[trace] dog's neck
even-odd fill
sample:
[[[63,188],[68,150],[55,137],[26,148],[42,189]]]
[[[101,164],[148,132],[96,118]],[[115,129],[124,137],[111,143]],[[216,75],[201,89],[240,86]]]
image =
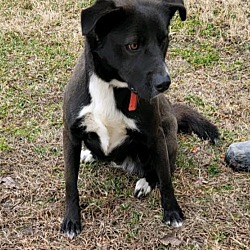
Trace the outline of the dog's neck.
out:
[[[93,91],[95,89],[98,87],[104,89],[99,93],[103,92],[103,94],[105,95],[104,92],[106,93],[108,92],[103,91],[106,89],[110,89],[110,94],[114,94],[114,91],[119,89],[123,91],[121,92],[124,97],[129,99],[129,103],[121,101],[121,95],[118,99],[118,103],[123,103],[122,107],[128,110],[126,111],[134,111],[137,109],[138,99],[138,95],[130,90],[129,89],[127,83],[118,81],[119,80],[112,80],[109,82],[107,82],[102,79],[95,73],[91,73],[90,76],[89,89]],[[102,96],[101,98],[100,96],[100,101],[102,98]],[[103,97],[104,99],[105,97],[104,95]],[[97,85],[98,82],[98,86]],[[124,106],[125,104],[125,108]]]
[[[99,78],[104,82],[114,88],[128,88],[128,84],[122,80],[120,76],[118,75],[117,70],[114,69],[107,64],[100,63],[102,60],[99,59],[97,54],[93,53],[88,43],[89,42],[86,42],[85,51],[85,57],[89,58],[86,60],[88,63],[88,65],[86,65],[90,71],[90,75],[94,75]],[[130,91],[130,101],[128,106],[128,110],[131,111],[135,111],[137,108],[138,99],[138,95],[136,94],[132,91]]]

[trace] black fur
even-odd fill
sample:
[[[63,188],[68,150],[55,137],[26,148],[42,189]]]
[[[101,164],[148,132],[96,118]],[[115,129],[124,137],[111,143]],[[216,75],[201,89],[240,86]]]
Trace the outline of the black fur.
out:
[[[219,137],[219,133],[217,127],[210,122],[204,117],[196,111],[182,104],[177,103],[179,104],[174,104],[173,107],[174,112],[177,119],[178,127],[178,131],[181,132],[190,134],[193,132],[198,135],[201,139],[209,140],[214,144],[215,144]]]
[[[108,162],[114,162],[119,165],[124,164],[124,169],[129,168],[130,163],[134,166],[133,170],[147,181],[152,189],[158,184],[160,189],[163,212],[163,221],[174,226],[181,225],[184,217],[175,197],[171,179],[175,164],[177,145],[177,120],[180,129],[186,132],[196,132],[201,138],[210,139],[213,143],[218,137],[218,129],[195,111],[186,107],[181,115],[177,106],[172,107],[162,92],[168,89],[170,82],[170,78],[165,68],[165,57],[169,43],[168,34],[169,23],[175,12],[178,11],[182,20],[186,19],[186,11],[182,0],[102,0],[97,0],[95,4],[81,13],[83,34],[86,38],[85,49],[78,62],[65,92],[64,99],[64,131],[63,135],[66,190],[66,207],[65,216],[61,229],[71,238],[76,236],[81,230],[79,199],[77,183],[82,143],[89,149],[96,160]],[[102,79],[102,84],[110,85],[115,101],[114,108],[136,124],[136,129],[127,126],[125,131],[126,137],[121,143],[106,154],[101,144],[101,133],[94,131],[87,114],[79,116],[80,110],[93,102],[90,89],[93,73]],[[137,93],[139,98],[136,110],[132,111],[128,110],[130,100],[131,90]],[[127,83],[128,87],[115,87],[111,85],[113,80],[119,81],[119,84]],[[140,190],[135,190],[135,196],[140,197]]]

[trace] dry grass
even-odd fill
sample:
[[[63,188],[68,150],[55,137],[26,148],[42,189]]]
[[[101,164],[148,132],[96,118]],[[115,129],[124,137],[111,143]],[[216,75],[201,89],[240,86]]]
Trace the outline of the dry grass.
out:
[[[82,45],[79,21],[80,10],[92,1],[26,0],[21,1],[1,0],[0,8],[0,140],[0,249],[181,249],[223,249],[227,250],[246,249],[250,247],[249,233],[250,229],[249,201],[250,197],[249,183],[250,179],[249,173],[235,173],[226,167],[223,160],[225,150],[230,143],[249,139],[250,125],[249,36],[249,2],[242,0],[232,0],[200,1],[188,0],[186,4],[188,8],[188,20],[183,24],[177,19],[173,22],[171,47],[167,59],[171,69],[173,82],[169,95],[172,101],[183,101],[197,108],[217,124],[223,137],[217,146],[212,146],[194,137],[179,135],[180,146],[175,183],[176,193],[187,219],[184,226],[179,230],[168,228],[162,224],[158,190],[154,191],[149,197],[143,200],[135,200],[132,194],[136,178],[114,169],[103,166],[82,166],[79,182],[79,191],[81,195],[82,218],[85,222],[85,228],[77,239],[70,241],[59,233],[64,207],[64,191],[62,145],[62,93]],[[180,240],[176,246],[165,246],[169,235]]]

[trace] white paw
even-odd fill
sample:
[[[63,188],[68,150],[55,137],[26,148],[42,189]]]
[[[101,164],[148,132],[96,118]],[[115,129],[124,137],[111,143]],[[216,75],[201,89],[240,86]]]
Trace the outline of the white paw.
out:
[[[146,180],[145,178],[142,178],[137,181],[136,186],[134,192],[134,196],[138,198],[144,197],[150,193],[152,189],[149,184]]]
[[[170,221],[165,222],[165,224],[170,225],[173,227],[177,228],[182,226],[183,224],[182,220],[181,222],[180,220],[179,222],[175,220],[171,223]]]
[[[81,153],[80,158],[81,162],[87,163],[91,163],[95,161],[94,160],[92,153],[91,155],[91,151],[87,150],[82,150]]]
[[[71,232],[67,232],[65,235],[71,240],[75,238],[76,237],[78,233]]]

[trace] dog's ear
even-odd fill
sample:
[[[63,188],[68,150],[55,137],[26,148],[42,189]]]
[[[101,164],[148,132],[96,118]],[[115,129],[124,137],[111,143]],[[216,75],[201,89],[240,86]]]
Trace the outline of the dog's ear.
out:
[[[186,8],[185,8],[183,0],[163,0],[163,3],[168,7],[170,11],[171,17],[174,15],[177,10],[178,10],[181,20],[184,21],[186,20]]]
[[[121,8],[115,6],[114,2],[111,0],[97,0],[95,4],[92,6],[86,9],[82,10],[81,17],[82,34],[84,35],[88,35],[95,27],[98,21],[99,20],[103,17],[109,14],[119,11]]]

